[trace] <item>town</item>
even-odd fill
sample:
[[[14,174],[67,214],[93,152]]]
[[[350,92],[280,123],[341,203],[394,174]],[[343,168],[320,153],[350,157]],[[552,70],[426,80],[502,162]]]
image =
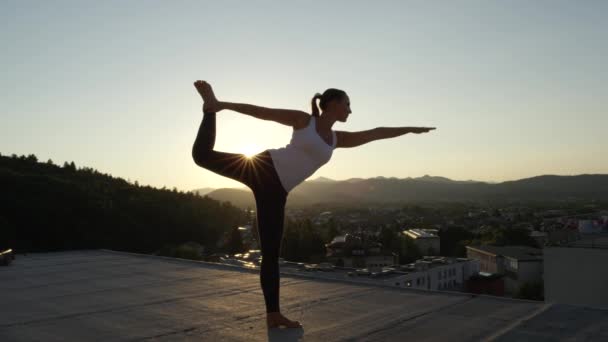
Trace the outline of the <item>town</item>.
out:
[[[282,246],[281,271],[288,274],[302,274],[312,277],[344,280],[423,290],[465,292],[534,300],[555,300],[559,297],[572,297],[569,291],[576,287],[588,286],[575,281],[571,283],[559,273],[567,266],[571,280],[598,277],[598,270],[575,267],[577,263],[594,260],[595,254],[608,247],[608,209],[593,203],[563,204],[555,207],[547,205],[487,206],[455,203],[449,204],[403,205],[383,205],[353,208],[319,206],[287,210],[285,239]],[[189,254],[202,260],[258,268],[262,259],[257,240],[255,214],[249,207],[250,224],[241,226],[223,240],[222,244],[235,253],[214,253],[205,255],[204,248],[194,242],[182,247],[198,250]],[[582,298],[569,298],[565,301],[591,300]]]

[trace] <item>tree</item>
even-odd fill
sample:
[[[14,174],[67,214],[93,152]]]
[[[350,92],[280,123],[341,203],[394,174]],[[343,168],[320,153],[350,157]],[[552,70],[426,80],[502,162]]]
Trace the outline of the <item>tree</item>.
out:
[[[309,219],[296,221],[292,221],[288,219],[286,224],[281,254],[286,260],[295,261],[308,262],[321,260],[325,254],[325,246],[323,237],[318,230],[316,230]]]
[[[384,225],[381,229],[379,236],[379,241],[383,246],[386,251],[393,252],[400,252],[400,240],[399,236],[400,234],[393,229],[386,225]]]
[[[229,254],[233,254],[245,252],[245,248],[240,231],[239,231],[238,227],[234,227],[231,231],[228,240],[226,244],[226,249]]]
[[[16,157],[12,158],[0,158],[0,169],[9,171],[2,173],[4,185],[2,194],[4,199],[0,208],[0,244],[8,244],[16,250],[26,252],[74,249],[105,248],[152,254],[166,244],[177,246],[187,241],[195,241],[207,247],[210,253],[218,251],[218,242],[222,236],[230,236],[231,228],[246,224],[245,216],[241,210],[233,206],[208,198],[193,197],[179,192],[166,192],[149,186],[138,187],[128,183],[123,179],[106,174],[99,174],[86,167],[76,171],[74,162],[65,162],[61,173],[44,163],[36,162],[32,168],[33,157]]]
[[[313,227],[312,222],[308,219],[306,219],[303,225],[300,243],[302,247],[301,251],[305,260],[310,261],[312,257],[317,257],[325,254],[325,247],[323,239],[320,233]]]
[[[444,256],[461,257],[466,257],[466,251],[465,242],[474,239],[474,234],[469,231],[465,228],[461,226],[456,226],[450,228],[446,230],[439,231],[440,243],[440,254]]]
[[[525,228],[493,228],[486,234],[482,235],[482,240],[484,240],[484,243],[491,244],[498,246],[515,245],[521,245],[533,247],[537,248],[538,246],[537,242],[530,235],[530,231]]]
[[[328,222],[325,236],[324,240],[327,242],[331,242],[331,240],[335,237],[341,234],[338,228],[338,225],[333,217],[331,217]]]
[[[14,248],[16,240],[16,230],[12,224],[4,217],[0,216],[0,251],[6,248]]]
[[[281,256],[285,259],[291,261],[303,261],[302,255],[300,252],[300,247],[299,240],[300,240],[298,223],[287,218],[285,226],[283,242],[282,241]]]
[[[70,171],[76,171],[76,167],[74,162],[68,163],[67,161],[63,163],[63,168]]]

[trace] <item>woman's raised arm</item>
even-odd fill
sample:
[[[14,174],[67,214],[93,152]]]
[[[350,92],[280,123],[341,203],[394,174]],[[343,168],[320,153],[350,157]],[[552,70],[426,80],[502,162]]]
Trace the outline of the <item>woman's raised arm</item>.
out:
[[[372,141],[389,138],[400,136],[409,133],[425,133],[435,129],[434,127],[378,127],[376,128],[364,131],[353,132],[341,131],[336,131],[337,142],[336,143],[336,147],[346,148],[359,146]]]
[[[289,126],[302,126],[302,124],[306,123],[310,114],[299,110],[277,109],[258,106],[249,104],[225,102],[219,101],[218,104],[219,110],[226,109],[252,116],[259,119],[274,121]]]

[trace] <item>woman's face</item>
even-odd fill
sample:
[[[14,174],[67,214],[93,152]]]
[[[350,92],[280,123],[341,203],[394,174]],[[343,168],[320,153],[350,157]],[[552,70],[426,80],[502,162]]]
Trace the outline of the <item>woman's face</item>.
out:
[[[346,122],[346,121],[348,117],[352,112],[350,108],[350,100],[348,96],[346,94],[341,100],[336,102],[336,107],[337,117],[338,121]]]

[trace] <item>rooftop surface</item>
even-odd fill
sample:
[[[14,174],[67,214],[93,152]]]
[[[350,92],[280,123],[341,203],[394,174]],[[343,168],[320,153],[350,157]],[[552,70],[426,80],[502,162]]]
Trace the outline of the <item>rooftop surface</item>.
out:
[[[408,229],[410,230],[406,230],[403,232],[413,238],[438,238],[438,235],[437,235],[430,231],[434,231],[435,230],[421,229]]]
[[[608,311],[602,310],[456,293],[424,291],[354,283],[348,281],[315,279],[313,275],[281,274],[281,308],[286,315],[303,323],[304,329],[266,329],[265,312],[258,271],[234,266],[102,250],[18,254],[11,265],[0,267],[0,341],[301,341],[473,341],[486,340],[509,341],[608,340]]]

